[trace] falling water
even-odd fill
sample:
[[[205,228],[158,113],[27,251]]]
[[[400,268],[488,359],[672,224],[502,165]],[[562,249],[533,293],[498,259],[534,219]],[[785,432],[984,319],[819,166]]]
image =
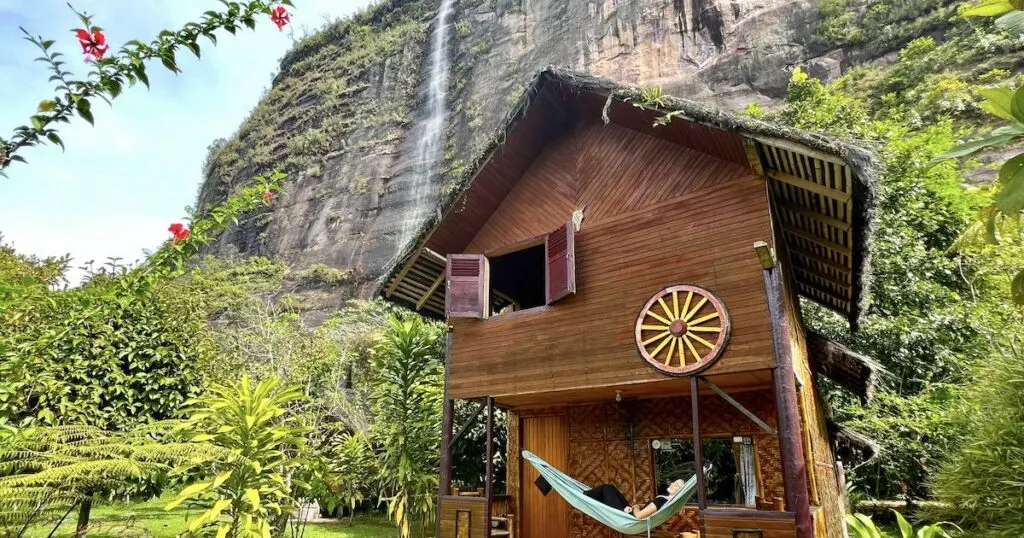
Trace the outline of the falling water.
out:
[[[431,38],[431,50],[426,67],[425,100],[422,119],[419,132],[411,132],[410,136],[417,136],[416,157],[417,167],[410,188],[410,205],[407,215],[403,220],[399,243],[400,248],[410,240],[423,220],[425,214],[435,200],[431,187],[434,179],[438,173],[444,146],[447,80],[449,72],[448,46],[448,34],[452,25],[450,21],[454,0],[443,0],[434,23],[434,29]]]

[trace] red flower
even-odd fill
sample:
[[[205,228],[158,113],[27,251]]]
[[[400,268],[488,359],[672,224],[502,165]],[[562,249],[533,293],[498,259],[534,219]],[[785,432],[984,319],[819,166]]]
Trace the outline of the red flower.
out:
[[[271,10],[271,19],[274,24],[276,24],[280,32],[290,21],[290,16],[287,10],[283,6],[279,5]]]
[[[264,202],[269,202],[273,197],[273,193],[270,191],[265,191],[262,196]]]
[[[188,238],[190,234],[190,230],[180,223],[172,223],[168,229],[168,230],[173,236],[173,241],[175,242],[184,240]]]
[[[86,56],[86,60],[89,61],[102,58],[108,50],[109,46],[103,33],[97,29],[92,31],[92,33],[85,29],[77,29],[76,34],[83,51]]]

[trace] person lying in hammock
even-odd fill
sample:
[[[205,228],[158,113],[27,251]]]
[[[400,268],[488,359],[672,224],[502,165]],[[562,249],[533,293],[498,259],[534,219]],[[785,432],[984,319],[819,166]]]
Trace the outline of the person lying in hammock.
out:
[[[643,505],[630,505],[625,497],[613,484],[603,484],[583,492],[583,494],[606,505],[633,515],[638,519],[643,519],[652,515],[668,502],[669,498],[684,487],[684,482],[681,478],[659,487],[658,495],[651,501]]]

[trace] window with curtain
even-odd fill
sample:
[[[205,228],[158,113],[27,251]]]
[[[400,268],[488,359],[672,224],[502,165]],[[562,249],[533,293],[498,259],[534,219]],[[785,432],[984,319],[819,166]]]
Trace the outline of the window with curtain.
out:
[[[702,439],[704,463],[714,465],[706,481],[707,501],[712,504],[754,507],[758,490],[756,471],[755,451],[752,439],[744,435],[727,438],[708,438]],[[684,439],[659,439],[651,442],[654,467],[655,488],[679,478],[688,479],[695,474],[696,466],[692,440]]]

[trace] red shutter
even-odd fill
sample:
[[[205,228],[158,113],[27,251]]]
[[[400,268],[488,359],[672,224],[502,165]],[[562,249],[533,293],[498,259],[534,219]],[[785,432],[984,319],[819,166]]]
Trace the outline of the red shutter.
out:
[[[446,315],[450,318],[486,318],[486,307],[488,303],[488,265],[486,257],[482,255],[452,254],[447,257]]]
[[[545,241],[546,267],[546,304],[551,304],[567,296],[576,292],[574,240],[574,226],[572,221],[548,234]]]

